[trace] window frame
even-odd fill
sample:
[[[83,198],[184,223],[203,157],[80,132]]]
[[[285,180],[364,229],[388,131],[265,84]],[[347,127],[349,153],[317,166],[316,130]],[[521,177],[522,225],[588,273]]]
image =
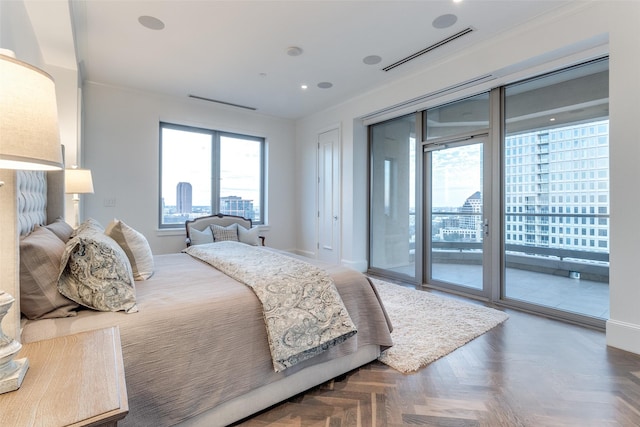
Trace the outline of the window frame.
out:
[[[182,228],[184,224],[176,223],[164,223],[163,201],[163,192],[162,188],[163,180],[163,130],[168,129],[209,135],[211,139],[211,173],[210,204],[211,214],[214,215],[220,212],[220,200],[221,194],[220,187],[221,165],[221,158],[220,140],[222,137],[243,139],[259,142],[260,146],[259,153],[259,176],[260,182],[258,190],[259,192],[259,210],[258,208],[259,220],[252,219],[253,225],[265,225],[265,181],[266,141],[265,137],[258,136],[192,126],[160,121],[159,124],[159,165],[158,198],[158,228],[164,230]]]

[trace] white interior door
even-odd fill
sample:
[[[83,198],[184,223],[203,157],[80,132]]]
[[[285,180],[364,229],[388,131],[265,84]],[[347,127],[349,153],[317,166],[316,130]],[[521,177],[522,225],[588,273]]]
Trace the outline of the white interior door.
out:
[[[335,128],[318,135],[318,233],[317,258],[333,264],[340,264],[340,150],[339,129]]]

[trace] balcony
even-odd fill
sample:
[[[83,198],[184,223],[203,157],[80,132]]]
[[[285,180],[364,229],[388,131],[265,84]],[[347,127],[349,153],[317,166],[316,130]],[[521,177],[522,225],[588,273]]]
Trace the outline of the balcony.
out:
[[[507,245],[505,256],[506,267],[505,276],[505,297],[555,309],[603,319],[609,319],[609,253],[556,249],[533,246]],[[432,276],[440,281],[477,289],[482,288],[482,256],[480,243],[443,242],[434,242]],[[412,264],[390,269],[392,271],[413,276],[416,267]]]

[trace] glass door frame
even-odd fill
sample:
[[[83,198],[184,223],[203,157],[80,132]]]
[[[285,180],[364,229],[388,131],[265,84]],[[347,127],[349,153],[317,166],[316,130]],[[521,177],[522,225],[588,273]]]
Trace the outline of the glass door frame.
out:
[[[423,269],[422,282],[424,287],[433,288],[490,300],[495,293],[495,286],[492,286],[492,264],[491,235],[496,232],[492,216],[492,191],[491,187],[492,179],[492,155],[490,133],[488,129],[448,138],[442,138],[422,142],[423,200],[424,223],[423,238]],[[432,267],[431,263],[432,239],[432,208],[431,204],[432,196],[431,188],[432,180],[430,167],[431,153],[437,150],[451,148],[482,143],[483,149],[483,164],[482,213],[484,226],[482,244],[482,289],[477,289],[452,283],[435,280],[431,280]]]

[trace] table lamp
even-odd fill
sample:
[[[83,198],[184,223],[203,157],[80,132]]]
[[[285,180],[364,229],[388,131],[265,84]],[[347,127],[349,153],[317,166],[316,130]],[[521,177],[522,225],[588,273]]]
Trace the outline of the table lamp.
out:
[[[94,193],[91,171],[88,169],[73,168],[69,169],[65,169],[65,193],[69,194],[73,194],[75,221],[74,227],[78,227],[80,223],[79,214],[79,194]]]

